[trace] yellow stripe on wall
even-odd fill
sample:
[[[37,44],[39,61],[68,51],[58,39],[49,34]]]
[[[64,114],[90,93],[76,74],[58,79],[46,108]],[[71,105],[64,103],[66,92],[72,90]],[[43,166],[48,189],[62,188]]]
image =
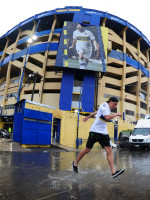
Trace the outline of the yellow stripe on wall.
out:
[[[67,49],[64,49],[64,55],[68,55],[68,53]]]
[[[57,12],[66,12],[67,10],[68,9],[64,9],[60,10],[55,11]]]
[[[67,45],[67,39],[64,39],[64,44]]]
[[[68,61],[66,59],[65,63],[65,67],[68,67]]]
[[[67,30],[64,30],[64,35],[67,35]]]
[[[65,20],[64,25],[65,26],[67,26],[67,22]]]
[[[101,27],[101,31],[102,37],[104,48],[106,60],[107,60],[107,56],[108,42],[108,28],[104,27]]]
[[[69,9],[69,11],[80,11],[80,9]]]

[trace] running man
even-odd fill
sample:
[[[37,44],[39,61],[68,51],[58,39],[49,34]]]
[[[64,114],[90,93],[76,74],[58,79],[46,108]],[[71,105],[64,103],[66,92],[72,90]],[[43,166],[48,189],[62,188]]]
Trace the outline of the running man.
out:
[[[107,129],[107,122],[117,116],[122,116],[121,113],[119,113],[111,114],[111,110],[116,108],[118,103],[118,99],[116,97],[112,97],[107,100],[107,101],[100,105],[99,109],[95,112],[84,118],[83,119],[84,123],[85,122],[90,118],[96,115],[96,118],[92,126],[91,125],[89,136],[87,141],[86,148],[81,151],[78,156],[76,160],[72,162],[73,166],[73,170],[77,173],[78,173],[78,165],[79,161],[83,158],[86,153],[89,153],[92,148],[94,144],[94,143],[99,142],[100,144],[105,150],[107,154],[107,158],[112,174],[113,179],[124,172],[124,169],[119,170],[117,171],[114,166],[114,162],[113,158],[112,149],[110,145],[110,140]]]
[[[69,49],[74,48],[76,45],[76,49],[78,56],[79,54],[79,61],[80,69],[86,69],[88,62],[91,57],[92,53],[92,41],[94,46],[94,51],[97,51],[98,49],[98,45],[92,32],[88,30],[85,29],[84,31],[83,27],[79,24],[77,26],[77,31],[76,29],[73,33],[73,41],[72,46],[69,47]]]

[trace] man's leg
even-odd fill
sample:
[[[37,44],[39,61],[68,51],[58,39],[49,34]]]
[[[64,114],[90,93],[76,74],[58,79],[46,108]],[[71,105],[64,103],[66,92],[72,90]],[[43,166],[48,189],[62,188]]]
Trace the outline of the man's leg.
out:
[[[79,61],[80,69],[85,69],[86,65],[86,63],[84,59],[83,53],[79,53]]]
[[[74,166],[77,166],[79,162],[84,156],[85,154],[89,153],[91,149],[90,149],[86,147],[86,148],[80,151],[79,155],[78,155],[76,160],[74,162]]]
[[[84,156],[86,153],[90,152],[91,149],[90,149],[86,147],[84,150],[80,151],[80,152],[76,160],[72,162],[74,172],[78,173],[78,167],[77,167],[79,162]]]
[[[109,163],[112,173],[112,177],[114,178],[123,173],[124,171],[124,169],[118,170],[119,171],[115,170],[113,156],[112,152],[112,148],[111,147],[107,147],[106,145],[105,149],[107,154],[107,159]]]
[[[114,161],[112,152],[112,148],[110,147],[105,147],[105,150],[107,154],[107,159],[111,169],[113,175],[116,171],[114,165]]]

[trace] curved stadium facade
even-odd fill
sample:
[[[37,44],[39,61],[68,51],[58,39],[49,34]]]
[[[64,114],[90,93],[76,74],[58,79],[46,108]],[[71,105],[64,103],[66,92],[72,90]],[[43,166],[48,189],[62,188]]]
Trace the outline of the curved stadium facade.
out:
[[[35,102],[48,105],[59,109],[73,112],[77,109],[86,114],[92,112],[97,109],[100,104],[111,96],[115,96],[120,100],[117,111],[123,113],[123,119],[131,122],[135,122],[140,118],[144,118],[149,112],[149,96],[150,92],[149,71],[150,43],[143,33],[128,22],[118,17],[105,12],[77,7],[66,7],[64,8],[41,13],[34,16],[22,22],[10,30],[0,38],[0,98],[1,112],[2,116],[13,116],[14,112],[14,106],[16,102],[22,99],[32,100]],[[101,70],[86,70],[74,68],[70,68],[68,63],[69,59],[69,48],[68,43],[64,47],[70,24],[75,24],[79,23],[86,27],[101,27],[99,36],[100,40],[105,38],[106,42],[103,46],[104,47],[106,62],[101,61],[106,67]],[[78,60],[78,55],[70,56],[74,62]],[[38,37],[29,44],[28,40],[34,36]],[[66,30],[65,21],[69,24]],[[65,60],[65,65],[62,64],[64,58]],[[92,58],[95,60],[96,53]],[[101,48],[99,48],[99,52],[102,53]],[[72,36],[70,36],[69,40],[72,40]]]

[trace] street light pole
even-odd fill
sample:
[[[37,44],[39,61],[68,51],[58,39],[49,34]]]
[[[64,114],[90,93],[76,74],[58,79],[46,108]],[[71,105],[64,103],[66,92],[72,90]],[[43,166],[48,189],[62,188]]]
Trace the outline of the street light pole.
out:
[[[24,78],[25,69],[27,64],[30,51],[31,45],[33,43],[29,43],[31,44],[27,47],[26,59],[23,67],[23,70],[20,82],[19,90],[18,91],[17,102],[19,102],[20,98],[20,94],[22,86],[23,76]],[[39,20],[36,26],[36,28],[34,32],[36,32],[40,22],[40,20]]]
[[[32,93],[31,100],[32,102],[33,100],[35,88],[35,86],[37,79],[38,72],[35,72],[34,75],[33,80],[34,80]]]
[[[78,136],[79,128],[79,122],[80,108],[81,101],[82,87],[82,83],[81,85],[80,91],[79,104],[78,115],[77,128],[77,133],[76,146],[77,150],[79,146],[79,140]]]

